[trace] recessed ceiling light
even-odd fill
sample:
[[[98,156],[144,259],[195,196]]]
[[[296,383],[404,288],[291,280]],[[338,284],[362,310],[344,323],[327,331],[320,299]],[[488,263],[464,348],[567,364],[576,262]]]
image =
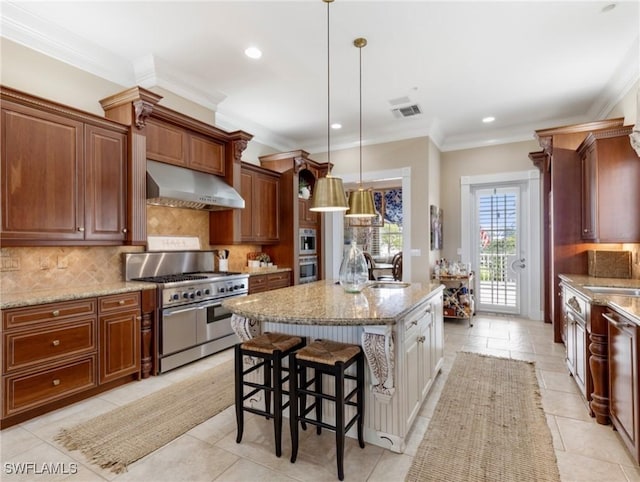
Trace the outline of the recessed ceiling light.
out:
[[[490,123],[494,121],[495,121],[495,117],[491,116],[486,116],[488,117],[484,117],[482,120],[483,123]]]
[[[331,126],[332,129],[341,129],[342,127],[343,126],[339,123],[332,123]]]
[[[246,56],[253,59],[257,59],[261,58],[262,54],[262,52],[256,47],[248,47],[244,52]]]

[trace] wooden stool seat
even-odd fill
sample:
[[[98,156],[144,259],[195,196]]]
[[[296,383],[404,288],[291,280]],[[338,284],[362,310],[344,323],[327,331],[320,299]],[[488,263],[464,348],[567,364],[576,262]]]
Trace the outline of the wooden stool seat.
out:
[[[317,434],[320,434],[323,428],[335,431],[336,437],[336,460],[339,481],[344,479],[344,452],[345,434],[357,422],[357,434],[360,447],[364,449],[364,354],[361,346],[326,340],[317,340],[289,355],[289,366],[291,371],[290,384],[290,423],[292,446],[291,463],[296,461],[298,449],[298,424],[305,430],[307,423],[315,425]],[[324,400],[335,403],[335,424],[324,422],[322,405]],[[324,375],[334,376],[334,394],[324,392],[322,380]],[[345,417],[345,406],[355,407],[355,414],[348,422]],[[345,380],[355,381],[355,388],[347,392]],[[352,364],[356,364],[356,376],[345,373]],[[313,370],[313,377],[307,380],[307,369]],[[313,398],[314,402],[307,407],[307,397]],[[315,417],[311,418],[311,411],[315,411]],[[355,396],[357,401],[352,401]]]
[[[338,362],[345,363],[358,354],[362,350],[359,346],[341,343],[329,340],[317,340],[296,352],[296,358],[299,359],[330,365],[334,365]]]
[[[304,347],[306,343],[306,339],[296,336],[278,333],[264,333],[264,334],[235,345],[235,406],[237,426],[237,433],[236,442],[240,443],[243,435],[244,421],[244,411],[264,416],[268,419],[273,418],[276,456],[281,457],[282,411],[288,407],[291,401],[290,392],[284,389],[285,383],[290,379],[289,368],[282,366],[282,360],[295,351]],[[264,399],[264,409],[245,405],[245,400],[253,398],[258,392],[262,392]],[[262,383],[245,379],[245,377],[261,368],[263,369],[263,379]],[[244,357],[249,357],[258,361],[244,370]],[[283,404],[283,395],[289,395],[289,399]],[[245,394],[245,387],[250,388]]]
[[[270,354],[278,350],[283,352],[289,350],[294,347],[299,345],[302,341],[300,337],[277,333],[266,333],[251,339],[245,342],[241,343],[241,349]]]

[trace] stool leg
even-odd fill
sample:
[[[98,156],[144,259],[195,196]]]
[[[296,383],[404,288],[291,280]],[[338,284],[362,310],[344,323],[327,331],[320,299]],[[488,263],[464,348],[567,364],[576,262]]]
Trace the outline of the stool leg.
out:
[[[271,360],[265,359],[265,364],[263,368],[263,382],[265,386],[270,387],[272,386],[272,374],[273,364]],[[271,413],[271,391],[267,390],[263,390],[265,409],[266,413]],[[265,418],[269,419],[268,414]]]
[[[294,353],[289,354],[289,366],[290,374],[289,383],[290,401],[289,405],[290,411],[290,427],[292,450],[290,462],[293,463],[296,461],[298,449],[298,395],[297,391],[298,385],[298,369]],[[303,366],[301,372],[305,370]]]
[[[299,382],[298,386],[303,389],[307,389],[307,371],[306,367],[302,366],[298,369],[299,375]],[[300,415],[300,417],[303,417],[307,406],[307,397],[306,393],[295,394],[299,397],[299,407],[298,412]],[[307,425],[302,419],[300,422],[302,429],[306,431]]]
[[[237,428],[237,433],[236,442],[240,444],[243,434],[243,358],[242,352],[239,344],[235,344],[235,405]]]
[[[344,453],[345,431],[344,408],[344,367],[342,362],[336,363],[335,384],[335,396],[336,400],[335,405],[336,419],[335,423],[336,429],[336,453],[338,477],[341,482],[344,478]]]
[[[363,431],[364,427],[364,379],[365,375],[364,358],[363,354],[361,352],[357,361],[357,402],[358,421],[357,422],[358,440],[361,448],[365,447]]]
[[[320,394],[323,393],[323,376],[321,372],[314,368],[314,374],[315,382],[314,384],[315,388],[315,392]],[[316,419],[318,422],[322,422],[322,403],[323,399],[318,396],[315,399],[315,404]],[[316,429],[317,434],[320,436],[322,428],[317,424]]]
[[[281,351],[277,350],[274,352],[273,369],[274,391],[273,389],[274,426],[276,453],[277,458],[281,456],[282,423],[282,372],[281,368],[282,366]]]

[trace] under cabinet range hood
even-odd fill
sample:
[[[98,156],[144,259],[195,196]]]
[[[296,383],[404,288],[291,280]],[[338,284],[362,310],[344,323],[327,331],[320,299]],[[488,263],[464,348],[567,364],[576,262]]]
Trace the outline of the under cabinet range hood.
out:
[[[209,210],[221,210],[245,207],[245,202],[236,190],[220,178],[214,175],[188,169],[147,159],[147,203],[152,204],[182,208]]]

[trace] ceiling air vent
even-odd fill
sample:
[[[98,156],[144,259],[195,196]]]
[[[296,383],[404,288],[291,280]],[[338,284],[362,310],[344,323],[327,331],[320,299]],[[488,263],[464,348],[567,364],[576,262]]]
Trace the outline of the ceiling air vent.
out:
[[[392,113],[393,113],[395,117],[411,117],[422,113],[419,106],[416,104],[414,104],[409,106],[392,109]]]

